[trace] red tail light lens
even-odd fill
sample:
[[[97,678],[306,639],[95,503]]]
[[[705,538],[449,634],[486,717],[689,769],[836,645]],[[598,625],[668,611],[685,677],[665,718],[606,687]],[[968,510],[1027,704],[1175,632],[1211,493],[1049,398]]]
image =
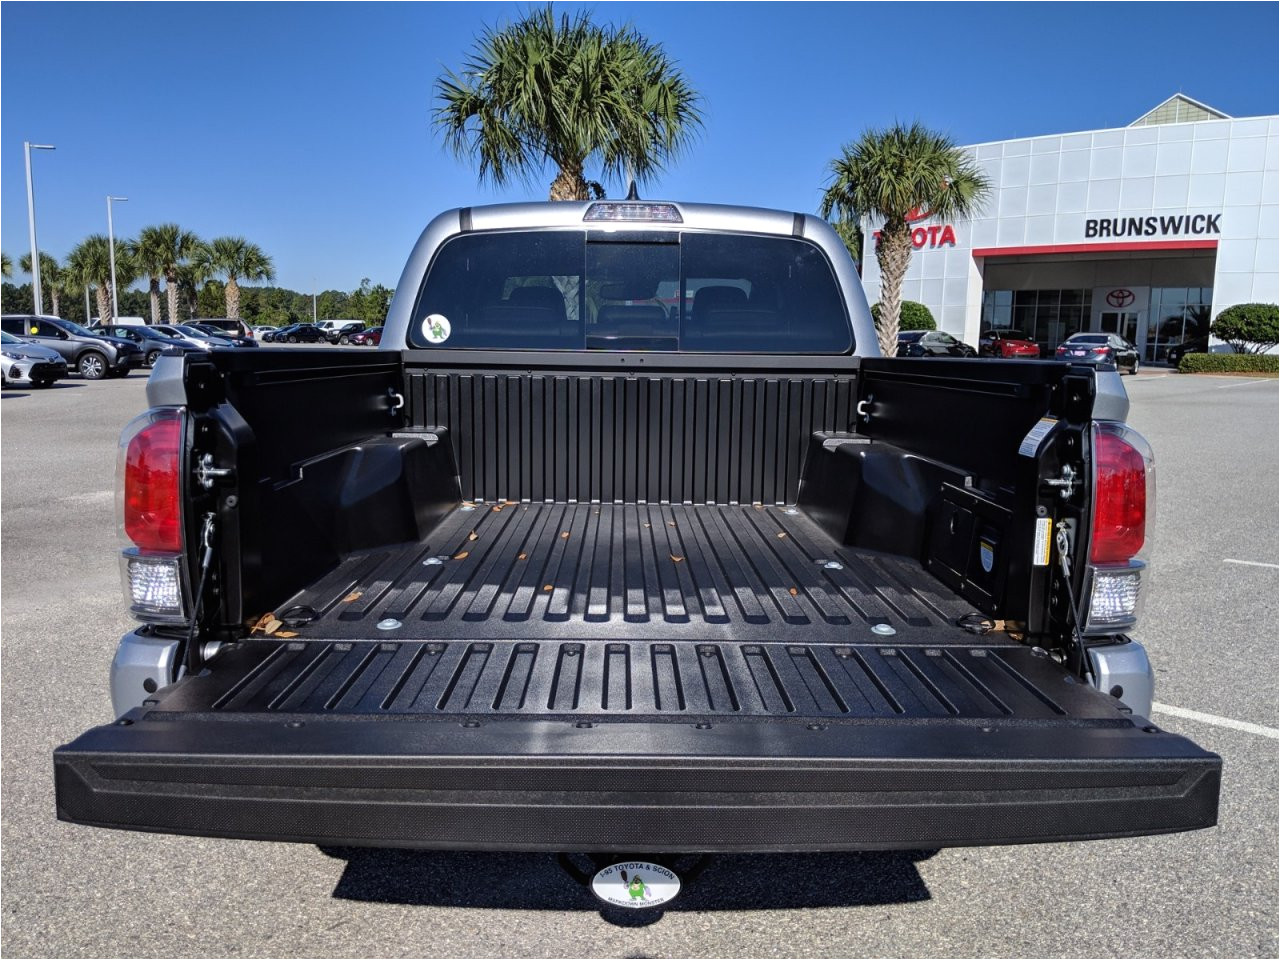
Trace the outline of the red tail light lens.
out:
[[[128,439],[123,461],[123,521],[125,534],[140,550],[175,553],[182,550],[182,535],[180,493],[180,470],[182,446],[182,422],[178,415],[158,415],[154,412],[147,417],[151,420]]]
[[[1124,562],[1136,556],[1145,544],[1148,509],[1148,487],[1147,462],[1142,452],[1126,440],[1122,432],[1099,429],[1095,434],[1094,454],[1096,483],[1093,527],[1090,548],[1090,561],[1095,564]]]
[[[1104,354],[1109,351],[1109,347],[1103,346],[1092,348],[1092,352],[1100,354]]]

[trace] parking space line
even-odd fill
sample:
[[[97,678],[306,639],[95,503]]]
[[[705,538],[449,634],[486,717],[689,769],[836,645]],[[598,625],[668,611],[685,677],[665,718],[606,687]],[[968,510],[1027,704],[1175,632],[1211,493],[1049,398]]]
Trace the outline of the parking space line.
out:
[[[1252,566],[1275,569],[1280,569],[1280,564],[1265,562],[1252,561],[1224,558],[1222,562],[1232,564]]]
[[[1266,378],[1262,379],[1255,379],[1219,386],[1215,389],[1227,389],[1236,387],[1261,383],[1273,383],[1280,382],[1275,378]]]
[[[1241,731],[1273,739],[1280,740],[1280,729],[1260,725],[1158,703],[1152,703],[1152,711],[1207,724]]]

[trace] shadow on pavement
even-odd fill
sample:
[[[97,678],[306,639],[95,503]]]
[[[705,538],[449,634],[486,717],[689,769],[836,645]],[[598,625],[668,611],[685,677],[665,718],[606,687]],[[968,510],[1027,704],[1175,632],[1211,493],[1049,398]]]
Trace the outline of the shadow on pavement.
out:
[[[804,854],[717,855],[708,858],[703,871],[682,890],[678,898],[663,909],[632,911],[604,907],[590,891],[562,869],[554,855],[443,852],[321,847],[325,854],[348,861],[333,893],[334,898],[405,905],[511,909],[598,911],[604,919],[619,926],[644,926],[660,920],[663,910],[688,911],[868,906],[928,901],[931,896],[916,866],[937,851]]]
[[[0,393],[0,399],[16,399],[25,398],[30,396],[30,392],[17,392],[6,390]]]

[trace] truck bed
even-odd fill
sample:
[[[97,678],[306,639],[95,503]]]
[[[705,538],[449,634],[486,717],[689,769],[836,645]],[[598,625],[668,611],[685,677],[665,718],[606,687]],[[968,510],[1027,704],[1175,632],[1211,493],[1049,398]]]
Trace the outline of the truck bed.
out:
[[[424,541],[353,554],[328,575],[278,608],[313,620],[297,629],[303,637],[332,640],[468,639],[616,641],[653,639],[658,625],[664,640],[753,642],[963,644],[974,639],[955,622],[975,609],[956,597],[913,560],[839,545],[797,508],[753,505],[621,505],[506,502],[463,504],[449,513]],[[394,630],[379,630],[377,624],[389,619],[401,622]]]

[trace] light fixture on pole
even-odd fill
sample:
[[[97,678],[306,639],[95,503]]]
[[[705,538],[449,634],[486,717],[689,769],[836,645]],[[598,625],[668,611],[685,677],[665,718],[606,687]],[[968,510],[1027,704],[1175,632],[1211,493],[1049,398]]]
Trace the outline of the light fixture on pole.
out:
[[[29,234],[31,253],[31,266],[33,301],[36,314],[42,314],[42,293],[40,273],[39,256],[36,235],[33,182],[31,168],[31,150],[55,150],[55,146],[24,142],[26,169],[26,181],[28,208]]]
[[[112,290],[112,306],[113,320],[119,315],[116,276],[114,242],[112,215],[112,201],[127,202],[128,198],[108,196],[106,198],[108,220],[111,280]]]

